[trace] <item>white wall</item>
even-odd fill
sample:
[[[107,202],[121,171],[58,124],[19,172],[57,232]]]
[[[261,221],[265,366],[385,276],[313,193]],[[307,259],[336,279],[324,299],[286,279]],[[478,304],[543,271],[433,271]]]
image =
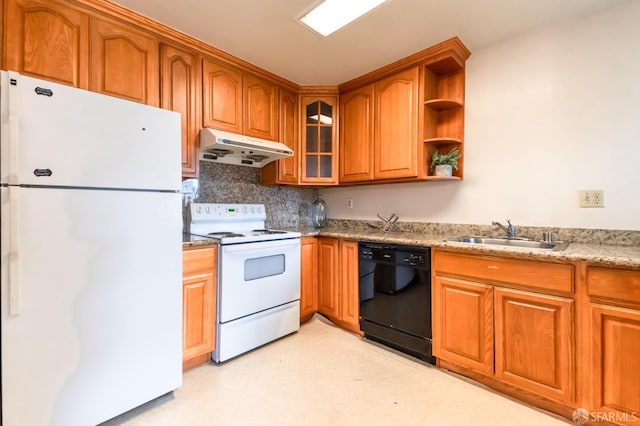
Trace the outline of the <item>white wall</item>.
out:
[[[372,219],[378,212],[388,215],[395,211],[403,221],[486,224],[509,217],[517,225],[640,230],[640,24],[640,1],[630,0],[620,5],[589,16],[531,32],[472,54],[467,64],[465,132],[465,176],[463,182],[432,182],[323,189],[321,193],[327,203],[329,218]],[[578,208],[579,189],[604,189],[605,208]],[[347,209],[347,198],[353,198],[355,208]]]

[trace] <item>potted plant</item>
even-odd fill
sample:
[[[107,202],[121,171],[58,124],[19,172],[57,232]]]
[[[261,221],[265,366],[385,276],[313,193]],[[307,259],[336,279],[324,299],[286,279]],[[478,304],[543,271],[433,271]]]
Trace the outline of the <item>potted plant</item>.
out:
[[[458,148],[454,147],[447,154],[443,154],[436,150],[433,154],[431,162],[431,171],[433,172],[435,168],[435,176],[448,177],[452,177],[452,169],[459,170],[458,160],[463,156],[459,153]]]

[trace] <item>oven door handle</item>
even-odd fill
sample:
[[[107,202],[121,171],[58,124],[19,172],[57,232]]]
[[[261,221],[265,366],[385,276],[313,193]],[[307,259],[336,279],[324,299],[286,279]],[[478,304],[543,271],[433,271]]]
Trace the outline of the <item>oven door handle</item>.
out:
[[[276,240],[267,241],[251,243],[246,243],[227,245],[223,246],[224,252],[231,253],[239,252],[252,251],[258,249],[269,249],[283,247],[300,246],[300,238],[292,238],[294,239]]]

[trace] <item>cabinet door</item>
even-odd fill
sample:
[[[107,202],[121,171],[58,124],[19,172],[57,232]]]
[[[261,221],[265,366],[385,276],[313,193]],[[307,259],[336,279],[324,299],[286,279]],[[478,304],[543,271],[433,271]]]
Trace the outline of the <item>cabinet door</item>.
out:
[[[359,287],[358,264],[358,243],[354,241],[340,241],[340,293],[339,297],[340,311],[339,319],[344,327],[354,332],[360,332],[359,321]]]
[[[279,142],[283,143],[293,150],[294,156],[278,161],[278,183],[297,183],[299,176],[298,167],[301,156],[298,150],[299,128],[298,96],[293,93],[282,90],[280,90],[279,120],[280,124],[279,129]]]
[[[89,43],[89,18],[87,14],[54,1],[36,0],[5,0],[6,21],[5,32],[6,41],[4,69],[13,70],[25,75],[48,80],[84,89],[88,89]]]
[[[495,287],[495,375],[505,382],[550,398],[565,401],[572,401],[574,394],[574,324],[573,320],[574,302],[569,299]]]
[[[243,78],[244,98],[243,106],[244,110],[243,131],[245,135],[252,136],[269,140],[277,140],[278,136],[278,88],[274,85],[246,73]]]
[[[201,70],[200,59],[198,55],[189,51],[166,44],[162,44],[161,49],[161,107],[167,109],[181,113],[182,155],[182,177],[198,177],[198,136],[201,120],[200,116]]]
[[[215,347],[216,284],[217,247],[206,247],[195,249],[183,250],[183,362],[188,361],[213,351]]]
[[[208,60],[203,60],[203,112],[204,126],[237,133],[242,133],[243,128],[242,124],[243,80],[242,72],[233,68]]]
[[[337,97],[332,96],[322,97],[303,96],[301,99],[303,115],[302,119],[303,129],[300,151],[302,156],[301,183],[326,184],[337,184],[338,178],[337,168],[338,162],[336,132],[336,115]]]
[[[91,73],[89,86],[92,91],[154,106],[159,106],[158,63],[159,65],[157,43],[154,38],[146,34],[134,31],[129,27],[113,22],[92,17],[90,22],[91,36]]]
[[[318,243],[316,237],[303,237],[301,240],[301,285],[300,308],[300,315],[301,321],[305,321],[311,318],[314,313],[318,311]]]
[[[622,415],[626,414],[630,424],[636,424],[630,413],[635,413],[636,419],[640,412],[640,310],[635,310],[594,304],[590,304],[591,318],[591,380],[592,392],[591,411],[606,412],[617,412]]]
[[[375,83],[375,89],[374,172],[374,178],[379,179],[413,177],[417,176],[418,170],[418,98],[419,68],[415,67]]]
[[[212,308],[212,301],[216,298],[213,293],[214,285],[214,276],[211,272],[207,274],[201,274],[185,278],[183,282],[183,361],[191,359],[204,353],[213,351],[214,347],[214,330],[215,318],[211,318]]]
[[[342,95],[340,99],[340,174],[339,178],[340,182],[347,182],[364,181],[373,179],[373,136],[374,132],[373,123],[373,85],[369,85]]]
[[[493,288],[489,285],[439,276],[437,270],[433,280],[432,294],[433,320],[433,352],[435,356],[484,374],[492,374],[494,370],[493,335]]]
[[[339,240],[331,238],[318,238],[319,269],[318,280],[319,289],[318,300],[318,311],[332,319],[338,319],[340,314],[339,299],[339,246]]]

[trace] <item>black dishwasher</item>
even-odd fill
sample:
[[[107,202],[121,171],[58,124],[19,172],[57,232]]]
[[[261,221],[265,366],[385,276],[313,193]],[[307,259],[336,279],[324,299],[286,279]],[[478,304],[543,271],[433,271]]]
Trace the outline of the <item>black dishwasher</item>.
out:
[[[431,303],[430,248],[371,242],[359,242],[359,278],[360,328],[365,337],[426,361],[435,365],[435,359],[432,354]]]

